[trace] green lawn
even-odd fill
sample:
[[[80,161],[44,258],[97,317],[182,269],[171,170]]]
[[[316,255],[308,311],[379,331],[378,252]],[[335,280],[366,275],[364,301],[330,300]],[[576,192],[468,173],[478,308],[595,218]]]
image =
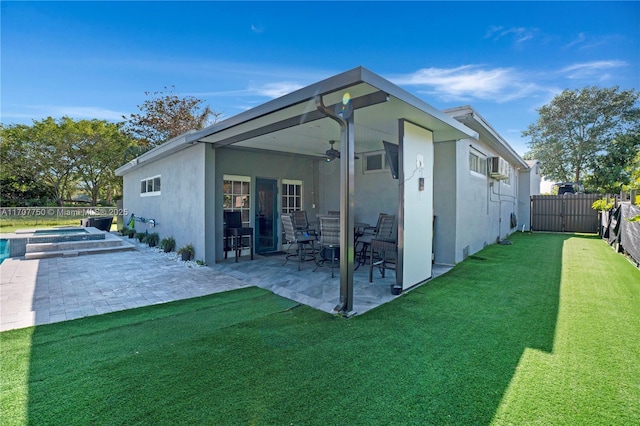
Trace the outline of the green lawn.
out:
[[[409,424],[625,425],[640,424],[640,271],[596,237],[576,235],[520,234],[512,236],[513,245],[493,245],[466,260],[447,274],[371,312],[348,319],[322,313],[255,288],[0,334],[1,375],[0,416],[3,425],[26,424],[257,424],[261,425],[344,424],[370,425]]]
[[[17,216],[11,217],[11,216],[0,219],[0,233],[12,233],[19,229],[33,229],[66,226],[80,226],[82,217],[67,218],[53,217],[31,217],[33,216],[21,217]],[[117,231],[116,216],[114,220],[110,231]]]

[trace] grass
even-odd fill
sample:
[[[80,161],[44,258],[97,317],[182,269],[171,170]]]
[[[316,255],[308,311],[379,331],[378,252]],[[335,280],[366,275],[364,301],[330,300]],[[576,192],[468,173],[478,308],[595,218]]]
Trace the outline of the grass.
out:
[[[70,218],[66,219],[58,217],[34,217],[14,216],[10,216],[5,218],[0,219],[0,233],[12,233],[19,229],[31,229],[46,228],[64,226],[80,226],[81,217]],[[113,231],[118,230],[115,216],[111,229]]]
[[[14,232],[18,229],[24,229],[41,228],[59,226],[63,226],[80,225],[80,218],[67,219],[51,218],[9,217],[0,220],[0,233],[10,233]]]
[[[514,234],[512,246],[493,245],[463,262],[446,275],[364,315],[346,319],[322,313],[255,288],[55,324],[0,333],[1,415],[4,425],[25,424],[389,424],[567,424],[639,424],[640,418],[640,338],[640,272],[598,238],[575,235]]]

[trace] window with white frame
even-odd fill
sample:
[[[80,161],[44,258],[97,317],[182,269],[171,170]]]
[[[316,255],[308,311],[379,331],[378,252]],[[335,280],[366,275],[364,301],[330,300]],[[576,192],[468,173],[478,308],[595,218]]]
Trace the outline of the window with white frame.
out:
[[[140,185],[140,196],[156,196],[161,195],[161,175],[152,177],[141,180]]]
[[[487,176],[487,159],[483,156],[476,152],[470,149],[469,156],[469,168],[472,173],[478,174],[483,176]]]
[[[361,154],[362,158],[363,174],[383,172],[388,172],[389,167],[387,163],[385,151],[381,150],[383,151],[378,151],[365,153]]]
[[[511,184],[512,171],[514,170],[512,168],[509,164],[507,167],[508,174],[507,172],[507,178],[502,181],[502,183],[508,186],[512,185]]]
[[[250,227],[250,213],[251,203],[250,188],[251,178],[246,176],[241,176],[223,175],[223,211],[241,211],[243,226]]]
[[[285,214],[290,213],[296,211],[302,210],[302,181],[298,180],[292,180],[282,179],[282,213]]]

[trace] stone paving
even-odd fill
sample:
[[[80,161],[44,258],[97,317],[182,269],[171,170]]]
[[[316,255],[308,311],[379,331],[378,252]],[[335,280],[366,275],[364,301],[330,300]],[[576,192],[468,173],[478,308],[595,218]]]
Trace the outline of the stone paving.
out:
[[[0,266],[0,331],[56,322],[200,296],[246,287],[252,285],[209,267],[200,267],[192,263],[177,261],[146,247],[135,251],[82,256],[29,260],[18,258],[7,258]]]
[[[175,260],[176,255],[162,253],[143,244],[136,244],[136,251],[31,260],[20,258],[8,258],[0,266],[0,331],[56,322],[200,296],[251,286],[264,288],[284,297],[326,312],[332,312],[339,300],[339,270],[333,279],[328,268],[315,268],[314,262],[304,262],[300,271],[296,262],[292,260],[284,264],[284,256],[255,256],[255,261],[243,256],[237,264],[232,258],[212,266],[198,266],[194,263]],[[360,314],[396,298],[391,294],[390,285],[396,281],[392,270],[383,279],[376,270],[372,284],[368,282],[368,269],[365,265],[354,272],[354,312]],[[444,273],[451,268],[434,265],[434,276]]]

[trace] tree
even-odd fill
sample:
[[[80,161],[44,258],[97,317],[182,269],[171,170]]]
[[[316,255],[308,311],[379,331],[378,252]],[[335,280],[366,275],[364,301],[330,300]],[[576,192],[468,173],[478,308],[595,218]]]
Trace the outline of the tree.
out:
[[[123,133],[117,124],[99,120],[82,120],[76,123],[76,128],[71,141],[75,145],[77,153],[77,159],[76,176],[81,183],[82,187],[90,197],[92,205],[96,205],[100,196],[104,194],[108,200],[111,196],[113,191],[117,190],[121,185],[121,179],[115,176],[115,169],[122,164],[122,156],[131,142],[129,137]]]
[[[26,155],[26,142],[20,136],[27,131],[28,126],[18,125],[6,127],[0,124],[0,197],[2,206],[19,206],[42,205],[46,204],[50,194],[46,185],[37,180],[33,165],[25,161]]]
[[[68,186],[76,165],[76,156],[73,146],[67,142],[68,136],[72,130],[73,120],[68,117],[64,117],[57,122],[53,118],[49,117],[41,121],[34,121],[33,126],[25,128],[22,134],[25,149],[24,153],[23,164],[30,166],[34,172],[34,176],[48,188],[50,195],[58,206],[62,206],[64,199],[69,197]]]
[[[34,121],[32,126],[16,125],[1,128],[2,144],[2,183],[18,189],[26,185],[46,191],[47,198],[52,199],[59,206],[80,188],[86,191],[93,203],[97,203],[98,197],[107,188],[117,189],[120,185],[119,180],[114,174],[115,169],[122,164],[123,153],[130,144],[130,139],[122,132],[117,124],[96,120],[85,120],[75,121],[67,116],[56,121],[50,117],[41,121]],[[33,194],[22,191],[22,196],[33,198]],[[21,194],[13,194],[14,199]]]
[[[630,176],[630,182],[627,188],[622,189],[640,189],[640,149],[633,160],[629,166]]]
[[[169,90],[165,87],[165,92],[145,92],[145,95],[151,97],[142,104],[137,106],[141,113],[131,114],[129,118],[122,116],[127,121],[126,130],[135,138],[140,140],[142,145],[148,148],[152,148],[191,130],[199,130],[210,124],[215,123],[220,114],[215,112],[208,106],[203,105],[203,100],[190,96],[180,97],[173,92],[174,86]]]
[[[621,135],[613,140],[605,154],[597,156],[593,163],[592,172],[585,178],[585,185],[599,193],[617,193],[622,189],[627,188],[631,182],[634,165],[634,160],[640,149],[640,134],[627,134]]]
[[[593,86],[577,90],[565,90],[554,98],[549,104],[538,109],[539,117],[536,123],[532,124],[522,133],[524,138],[528,138],[531,151],[526,154],[525,158],[540,160],[542,173],[548,180],[581,182],[586,172],[593,174],[599,163],[606,168],[606,162],[599,158],[615,151],[615,140],[621,140],[628,134],[637,134],[640,127],[640,110],[636,105],[640,94],[634,90],[620,91],[618,87],[604,89]],[[629,155],[629,152],[617,152],[623,155]]]

